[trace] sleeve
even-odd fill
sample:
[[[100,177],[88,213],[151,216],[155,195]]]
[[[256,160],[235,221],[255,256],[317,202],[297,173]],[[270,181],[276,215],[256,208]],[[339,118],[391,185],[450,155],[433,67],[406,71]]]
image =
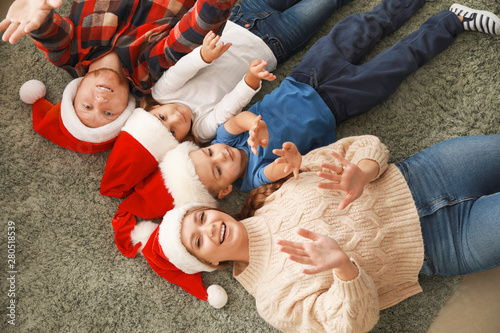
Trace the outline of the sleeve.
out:
[[[378,321],[379,313],[378,293],[372,280],[359,265],[359,275],[351,281],[343,281],[334,275],[333,284],[327,289],[320,289],[316,292],[309,295],[299,295],[301,291],[295,292],[288,290],[281,290],[258,297],[257,306],[259,312],[265,320],[275,327],[283,331],[295,331],[299,332],[312,331],[339,332],[366,332],[373,328]],[[314,286],[314,275],[304,279],[303,283]]]
[[[53,10],[51,10],[44,23],[36,30],[29,33],[35,43],[36,46],[46,54],[47,59],[55,65],[59,67],[66,65],[71,58],[71,44],[73,40],[73,31],[74,27],[72,22],[66,17],[61,17],[58,13]]]
[[[387,168],[388,164],[389,153],[385,145],[381,143],[377,137],[369,135],[357,136],[344,138],[330,145],[316,149],[304,156],[301,168],[302,171],[321,171],[320,163],[323,162],[338,164],[337,160],[328,153],[333,150],[334,150],[351,162],[355,164],[364,159],[369,159],[379,163],[379,172],[374,180],[378,178]]]
[[[211,65],[203,60],[201,56],[201,46],[200,46],[179,60],[174,66],[170,67],[168,71],[164,71],[157,83],[152,87],[152,95],[155,100],[161,103],[168,103],[169,101],[167,95],[180,89],[187,82],[195,76],[201,69]]]
[[[168,59],[173,58],[176,62],[196,47],[202,44],[204,36],[210,31],[221,33],[230,14],[235,0],[198,0],[189,12],[187,12],[177,24],[173,28],[167,37],[162,40],[157,47],[158,50],[162,49],[164,54]],[[164,68],[166,70],[169,66]]]
[[[206,112],[200,119],[196,120],[193,129],[194,133],[201,142],[208,142],[214,137],[219,126],[240,112],[251,100],[260,89],[255,90],[248,86],[243,78],[231,92],[225,95],[221,101],[210,112]]]

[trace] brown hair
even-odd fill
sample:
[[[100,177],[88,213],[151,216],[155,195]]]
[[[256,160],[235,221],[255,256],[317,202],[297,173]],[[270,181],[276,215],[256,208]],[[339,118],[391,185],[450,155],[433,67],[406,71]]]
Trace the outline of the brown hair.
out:
[[[154,99],[151,95],[147,95],[142,98],[141,99],[139,103],[139,107],[144,109],[145,111],[150,112],[155,106],[159,106],[163,105],[161,104]],[[192,132],[192,127],[193,121],[191,121],[191,127],[189,132],[186,136],[181,142],[190,141],[201,147],[201,144],[199,140]]]
[[[253,216],[255,213],[255,211],[262,207],[267,197],[280,188],[284,183],[286,181],[293,176],[293,173],[273,183],[262,185],[255,189],[250,192],[249,196],[246,201],[240,212],[236,217],[236,219],[241,220]]]

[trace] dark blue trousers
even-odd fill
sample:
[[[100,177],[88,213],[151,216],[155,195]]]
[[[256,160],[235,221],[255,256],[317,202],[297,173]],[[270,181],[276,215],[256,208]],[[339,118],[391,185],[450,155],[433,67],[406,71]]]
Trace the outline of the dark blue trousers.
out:
[[[410,73],[414,72],[428,61],[448,47],[455,39],[456,35],[464,30],[456,14],[446,10],[428,19],[419,29],[401,40],[366,63],[357,64],[373,47],[379,40],[395,31],[401,26],[421,7],[425,4],[425,0],[385,0],[369,12],[351,15],[340,22],[325,36],[318,40],[290,74],[295,80],[313,86],[334,114],[337,124],[354,116],[364,113],[390,96]]]

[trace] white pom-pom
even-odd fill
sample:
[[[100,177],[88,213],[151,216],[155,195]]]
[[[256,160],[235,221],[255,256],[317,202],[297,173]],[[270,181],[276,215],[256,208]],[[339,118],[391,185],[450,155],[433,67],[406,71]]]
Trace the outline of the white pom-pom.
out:
[[[151,235],[158,226],[158,224],[150,221],[145,221],[138,223],[134,228],[130,235],[131,237],[131,241],[134,247],[137,243],[141,242],[142,244],[138,252],[142,254],[141,250],[145,246]]]
[[[19,92],[20,98],[24,103],[29,104],[33,104],[37,101],[45,96],[46,92],[46,88],[43,82],[36,80],[29,80],[22,85]]]
[[[217,309],[219,309],[225,306],[227,302],[228,297],[226,292],[221,286],[217,285],[212,285],[207,288],[208,298],[208,303],[212,306]]]

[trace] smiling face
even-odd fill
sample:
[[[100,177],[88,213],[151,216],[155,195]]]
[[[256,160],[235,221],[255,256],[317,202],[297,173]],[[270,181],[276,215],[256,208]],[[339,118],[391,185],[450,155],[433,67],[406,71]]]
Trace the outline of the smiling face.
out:
[[[190,109],[186,106],[179,104],[175,104],[171,104],[157,105],[153,107],[150,113],[156,116],[162,123],[170,132],[174,137],[179,142],[183,140],[190,131],[192,122],[192,113]]]
[[[242,261],[248,263],[249,253],[249,246],[248,235],[244,226],[229,215],[220,211],[207,209],[205,210],[199,210],[186,215],[183,220],[181,230],[181,242],[190,253],[202,261],[215,265],[227,261]]]
[[[87,73],[84,78],[80,83],[74,101],[74,108],[77,116],[84,125],[91,128],[95,128],[100,127],[112,122],[119,117],[128,106],[129,98],[129,88],[127,82],[116,71],[106,68],[103,68]]]
[[[189,155],[195,168],[196,173],[204,186],[211,194],[220,199],[232,191],[232,183],[243,176],[246,168],[247,158],[246,153],[238,149],[221,143],[218,143],[213,145],[193,151]]]

